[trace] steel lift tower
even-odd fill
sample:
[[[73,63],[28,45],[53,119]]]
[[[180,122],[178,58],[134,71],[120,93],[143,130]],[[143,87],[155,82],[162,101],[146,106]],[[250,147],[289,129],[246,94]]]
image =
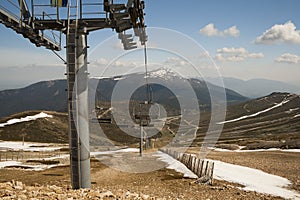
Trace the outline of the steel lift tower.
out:
[[[130,50],[137,47],[132,34],[126,34],[125,31],[133,28],[135,37],[138,37],[142,45],[146,45],[147,37],[145,30],[144,15],[144,1],[138,0],[129,0],[125,3],[116,3],[112,0],[94,0],[94,2],[86,0],[51,0],[48,5],[42,0],[32,0],[27,2],[26,0],[1,0],[0,11],[0,20],[5,26],[14,30],[25,38],[27,38],[38,47],[43,46],[55,52],[61,50],[61,35],[66,34],[66,57],[68,89],[69,138],[70,152],[71,180],[73,189],[84,188],[90,188],[91,184],[90,177],[89,129],[88,100],[88,84],[87,37],[90,32],[106,28],[110,28],[115,30],[119,34],[119,38],[122,42],[125,50]],[[10,7],[17,7],[19,14],[10,11]],[[47,30],[51,37],[46,35]],[[54,10],[54,13],[47,13]]]

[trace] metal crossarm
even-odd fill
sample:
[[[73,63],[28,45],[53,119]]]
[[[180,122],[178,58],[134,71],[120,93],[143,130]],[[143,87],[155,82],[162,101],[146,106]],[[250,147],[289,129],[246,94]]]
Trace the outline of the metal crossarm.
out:
[[[0,6],[0,22],[6,26],[8,28],[12,29],[17,33],[22,35],[23,37],[28,39],[34,44],[38,47],[43,46],[51,50],[60,51],[61,49],[59,42],[56,42],[47,37],[48,36],[43,35],[41,31],[37,29],[35,29],[31,26],[17,18],[17,16]]]

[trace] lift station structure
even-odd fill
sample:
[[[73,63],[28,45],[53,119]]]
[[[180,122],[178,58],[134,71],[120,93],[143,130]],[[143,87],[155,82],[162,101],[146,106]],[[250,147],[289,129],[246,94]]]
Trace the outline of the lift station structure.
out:
[[[43,46],[57,54],[56,51],[61,51],[62,35],[66,35],[66,55],[65,64],[67,65],[68,101],[69,132],[71,180],[73,189],[84,188],[90,188],[91,184],[90,177],[89,129],[88,102],[88,84],[87,37],[90,32],[100,30],[106,28],[111,28],[117,32],[125,50],[130,50],[137,47],[132,34],[126,34],[125,30],[134,29],[134,35],[139,38],[142,45],[145,45],[147,38],[144,20],[144,10],[145,6],[144,1],[138,0],[129,0],[124,3],[117,2],[113,0],[93,0],[93,2],[86,0],[48,0],[48,4],[43,0],[1,0],[0,9],[0,22],[6,26],[29,40],[38,47]],[[11,9],[18,10],[12,13]]]

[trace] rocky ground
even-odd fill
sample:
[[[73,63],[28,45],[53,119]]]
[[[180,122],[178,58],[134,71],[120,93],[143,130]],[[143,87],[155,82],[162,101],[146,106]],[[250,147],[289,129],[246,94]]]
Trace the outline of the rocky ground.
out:
[[[224,199],[271,199],[282,199],[282,198],[250,191],[246,191],[239,189],[240,185],[219,180],[214,180],[213,185],[192,184],[193,179],[184,178],[182,174],[170,169],[163,168],[156,171],[145,173],[129,173],[120,171],[109,167],[103,164],[96,159],[92,159],[91,166],[92,189],[72,190],[70,184],[70,175],[69,166],[63,166],[41,171],[31,171],[13,168],[5,169],[0,169],[0,199],[98,199],[167,199],[189,199],[193,200]],[[297,185],[299,178],[299,154],[292,154],[284,152],[280,153],[264,153],[260,152],[252,153],[236,153],[212,152],[208,157],[246,166],[260,168],[265,168],[264,171],[283,176],[291,180],[295,184],[294,189],[299,189]]]
[[[0,184],[0,196],[2,200],[11,199],[18,199],[22,200],[31,199],[53,199],[62,200],[85,199],[140,199],[144,200],[149,199],[154,199],[147,195],[143,194],[133,193],[129,191],[125,191],[119,190],[114,193],[110,191],[106,191],[98,189],[87,189],[73,190],[68,186],[45,185],[33,184],[32,186],[28,186],[19,181],[12,181]]]

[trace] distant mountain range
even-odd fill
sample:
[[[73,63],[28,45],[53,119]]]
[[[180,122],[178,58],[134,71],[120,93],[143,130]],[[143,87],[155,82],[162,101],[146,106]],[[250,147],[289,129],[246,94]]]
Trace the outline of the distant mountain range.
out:
[[[244,96],[246,96],[252,98],[262,97],[272,93],[275,92],[284,92],[300,94],[300,87],[290,84],[278,81],[265,79],[253,79],[245,81],[240,79],[225,77],[223,77],[224,85],[227,88],[229,88],[235,91]],[[217,84],[218,83],[216,78],[206,78],[207,81],[213,84]]]
[[[5,90],[0,92],[0,117],[8,116],[12,114],[30,110],[47,110],[63,112],[67,112],[67,94],[66,90],[67,86],[66,80],[54,80],[52,81],[46,81],[37,83],[21,89]],[[210,96],[208,88],[215,93],[216,96],[221,96],[222,88],[198,79],[191,79],[183,80],[181,77],[166,69],[163,68],[150,73],[149,81],[161,81],[166,82],[172,86],[177,91],[184,96],[187,89],[184,85],[187,80],[195,92],[199,105],[202,109],[206,109],[210,107]],[[109,102],[111,99],[112,93],[118,81],[122,80],[122,84],[125,84],[127,88],[136,85],[136,80],[144,80],[144,74],[130,74],[122,77],[100,78],[102,79],[92,78],[89,82],[90,87],[89,88],[90,98],[96,98],[97,101],[102,101]],[[173,91],[168,90],[166,87],[159,84],[151,84],[151,89],[153,98],[152,100],[158,103],[178,109],[178,102],[174,95]],[[229,104],[238,103],[249,99],[232,90],[226,89],[226,99]],[[133,100],[143,101],[147,99],[147,91],[146,86],[142,86],[135,91],[131,98]],[[128,91],[124,90],[119,92],[127,93]]]
[[[46,110],[63,112],[67,112],[67,94],[65,90],[67,85],[65,80],[55,80],[51,81],[45,81],[36,83],[24,88],[0,91],[0,117],[5,117],[15,113],[32,110]]]

